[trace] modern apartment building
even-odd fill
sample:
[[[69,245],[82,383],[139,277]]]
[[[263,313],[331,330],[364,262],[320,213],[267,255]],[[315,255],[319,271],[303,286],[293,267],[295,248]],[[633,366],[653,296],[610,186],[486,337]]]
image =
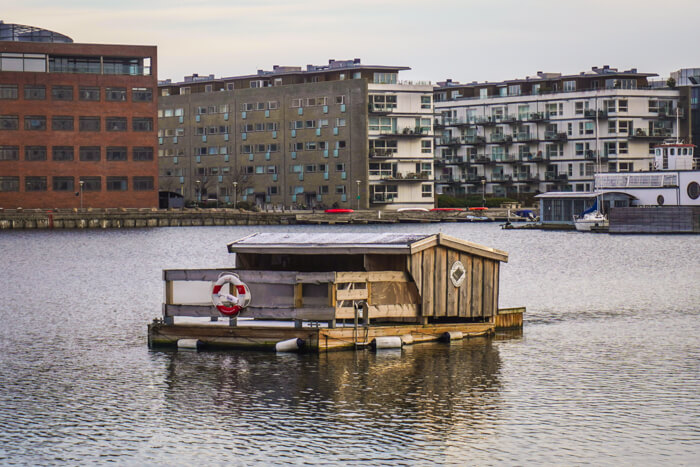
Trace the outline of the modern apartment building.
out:
[[[653,147],[676,134],[678,121],[685,122],[687,112],[678,90],[650,81],[654,74],[640,73],[635,69],[622,71],[605,66],[575,75],[537,72],[537,76],[494,83],[477,83],[461,84],[450,80],[440,83],[435,91],[436,165],[436,192],[445,194],[488,193],[498,196],[511,196],[551,191],[591,191],[595,172],[609,172],[648,170],[653,163]],[[681,136],[688,127],[681,124]]]
[[[340,207],[344,208],[397,209],[403,207],[434,206],[433,179],[432,85],[399,83],[397,74],[406,67],[365,65],[356,59],[342,61],[330,60],[328,65],[299,67],[293,66],[274,66],[272,71],[259,70],[256,74],[224,78],[189,76],[182,82],[160,81],[159,86],[158,117],[160,176],[161,189],[182,194],[187,202],[214,202],[224,205],[244,201],[268,209]]]
[[[0,207],[9,208],[150,207],[158,206],[156,117],[157,109],[156,46],[76,44],[69,37],[39,28],[0,22]]]

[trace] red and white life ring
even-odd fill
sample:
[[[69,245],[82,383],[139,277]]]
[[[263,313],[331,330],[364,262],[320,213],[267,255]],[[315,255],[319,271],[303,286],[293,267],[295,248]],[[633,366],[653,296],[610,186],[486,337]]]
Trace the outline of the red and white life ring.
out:
[[[212,292],[212,302],[219,312],[227,316],[234,316],[249,305],[251,301],[251,292],[247,285],[241,281],[237,275],[232,273],[222,273],[214,285]],[[224,284],[231,284],[231,295],[221,291]],[[231,303],[227,306],[225,303]]]

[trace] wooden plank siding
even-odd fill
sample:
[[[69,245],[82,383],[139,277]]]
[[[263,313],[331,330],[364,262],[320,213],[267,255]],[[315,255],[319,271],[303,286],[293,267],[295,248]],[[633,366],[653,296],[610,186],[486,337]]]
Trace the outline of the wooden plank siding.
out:
[[[446,316],[447,298],[447,282],[449,282],[449,278],[447,273],[447,250],[443,247],[435,247],[435,265],[433,273],[434,277],[434,316]]]
[[[483,293],[483,265],[484,259],[480,257],[472,257],[472,280],[471,284],[472,293],[472,297],[470,309],[470,316],[473,317],[483,316],[483,307],[482,301]]]

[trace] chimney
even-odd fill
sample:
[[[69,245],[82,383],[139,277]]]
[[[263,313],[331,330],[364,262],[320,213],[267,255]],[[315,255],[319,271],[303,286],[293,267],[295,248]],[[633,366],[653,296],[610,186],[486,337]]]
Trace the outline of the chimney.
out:
[[[354,58],[353,61],[354,64],[359,64],[361,63],[361,59],[359,58]]]

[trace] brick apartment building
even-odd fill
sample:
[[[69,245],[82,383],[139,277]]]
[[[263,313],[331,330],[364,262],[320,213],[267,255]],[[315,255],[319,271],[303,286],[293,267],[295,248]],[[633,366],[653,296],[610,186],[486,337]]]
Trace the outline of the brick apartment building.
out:
[[[157,128],[157,50],[154,46],[76,44],[66,36],[38,28],[0,22],[0,208],[63,208],[92,207],[158,207]]]

